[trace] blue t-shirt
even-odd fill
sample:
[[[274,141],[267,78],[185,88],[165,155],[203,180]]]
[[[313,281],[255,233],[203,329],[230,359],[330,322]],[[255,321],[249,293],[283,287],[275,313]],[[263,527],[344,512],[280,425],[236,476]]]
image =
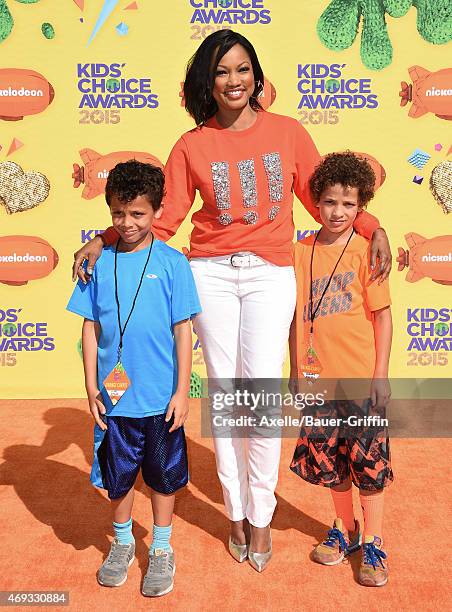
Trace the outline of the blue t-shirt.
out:
[[[177,363],[173,327],[178,322],[189,319],[201,311],[198,295],[189,263],[183,254],[155,239],[135,306],[123,337],[122,363],[132,384],[114,407],[103,384],[103,382],[116,364],[120,335],[118,325],[114,275],[115,246],[105,248],[96,264],[91,281],[86,286],[79,280],[66,309],[87,319],[99,322],[101,330],[98,345],[98,385],[103,397],[108,416],[144,417],[164,413],[177,386]],[[133,253],[117,252],[117,273],[121,323],[123,328],[130,311],[149,251],[149,247]]]

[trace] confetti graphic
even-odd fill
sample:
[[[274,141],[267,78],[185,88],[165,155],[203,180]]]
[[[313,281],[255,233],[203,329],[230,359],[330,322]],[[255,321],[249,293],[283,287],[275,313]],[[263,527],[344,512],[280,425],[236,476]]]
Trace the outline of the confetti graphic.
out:
[[[424,151],[420,149],[416,149],[410,156],[407,160],[408,162],[420,170],[422,170],[430,158],[431,156]]]
[[[419,185],[423,183],[424,177],[423,177],[419,175],[415,175],[413,178],[413,182]]]
[[[73,1],[79,8],[82,12],[84,9],[84,0],[73,0]]]
[[[89,45],[93,40],[106,21],[113,11],[118,3],[118,0],[105,0],[102,8],[96,23],[88,41],[87,45]]]
[[[24,146],[24,143],[19,140],[20,139],[14,138],[9,148],[7,155],[8,156],[10,155],[19,149]]]
[[[132,2],[132,3],[125,7],[124,10],[136,10],[138,9],[138,5],[137,2]]]
[[[121,22],[116,26],[116,30],[119,35],[123,36],[127,35],[129,28],[129,26],[123,22]]]

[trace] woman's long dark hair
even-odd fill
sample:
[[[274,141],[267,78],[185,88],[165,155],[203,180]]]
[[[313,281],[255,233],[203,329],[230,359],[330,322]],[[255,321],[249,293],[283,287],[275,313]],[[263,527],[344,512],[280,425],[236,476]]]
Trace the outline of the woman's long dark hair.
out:
[[[217,112],[218,106],[212,95],[212,91],[215,78],[215,72],[221,59],[234,45],[239,44],[245,49],[250,58],[253,70],[255,82],[255,88],[250,100],[251,107],[255,110],[263,109],[257,100],[263,89],[264,79],[263,72],[253,46],[244,36],[231,30],[219,30],[207,36],[196,52],[188,62],[184,86],[185,108],[195,121],[197,125],[204,123]]]

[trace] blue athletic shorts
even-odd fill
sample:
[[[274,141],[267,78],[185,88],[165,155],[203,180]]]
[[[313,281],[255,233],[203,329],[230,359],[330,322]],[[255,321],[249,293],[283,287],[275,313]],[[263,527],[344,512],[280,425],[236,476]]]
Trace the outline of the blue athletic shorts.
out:
[[[109,499],[117,499],[123,497],[133,487],[140,468],[145,483],[155,491],[165,494],[171,494],[188,483],[188,465],[185,436],[183,426],[169,433],[174,418],[165,423],[165,414],[139,418],[116,416],[107,417],[107,429],[97,450],[97,455],[103,486],[108,492]]]

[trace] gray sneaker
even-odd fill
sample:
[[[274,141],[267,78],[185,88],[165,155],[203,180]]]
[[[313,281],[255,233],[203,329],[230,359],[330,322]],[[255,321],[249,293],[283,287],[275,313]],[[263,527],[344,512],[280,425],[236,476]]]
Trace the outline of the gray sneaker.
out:
[[[123,545],[118,542],[116,538],[112,542],[108,556],[98,571],[97,578],[100,585],[111,587],[118,587],[125,583],[129,566],[131,565],[135,557],[135,542]]]
[[[170,592],[173,588],[174,583],[173,578],[175,571],[174,553],[158,549],[151,555],[149,555],[149,563],[147,571],[143,581],[142,594],[151,597],[156,597],[164,595]]]

